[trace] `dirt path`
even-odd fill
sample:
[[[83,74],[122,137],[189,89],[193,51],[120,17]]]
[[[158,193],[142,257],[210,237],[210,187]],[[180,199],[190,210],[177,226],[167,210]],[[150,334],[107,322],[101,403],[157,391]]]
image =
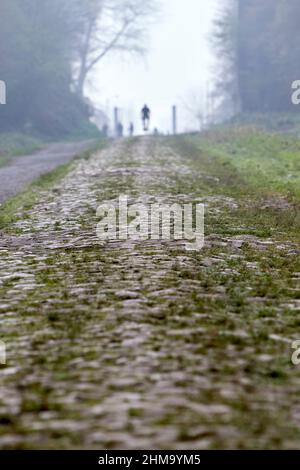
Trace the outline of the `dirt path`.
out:
[[[85,141],[85,142],[54,144],[48,146],[42,150],[30,155],[20,156],[10,159],[9,164],[0,168],[0,204],[4,202],[7,199],[15,195],[36,178],[56,168],[56,167],[69,161],[77,155],[88,149],[91,145],[91,141]]]
[[[164,141],[149,138],[117,142],[86,161],[80,161],[72,172],[50,192],[43,193],[40,200],[15,227],[16,236],[3,235],[0,253],[0,298],[1,339],[6,342],[8,362],[0,371],[0,447],[5,448],[122,448],[194,449],[217,448],[293,448],[299,444],[300,374],[290,363],[290,342],[298,336],[293,323],[298,302],[296,292],[300,275],[288,269],[289,261],[299,256],[293,243],[260,238],[244,231],[240,236],[216,233],[224,223],[224,232],[230,232],[234,215],[242,203],[222,193],[222,183],[216,175],[208,172],[205,157],[199,155],[201,172],[191,158]],[[126,194],[136,202],[178,202],[201,201],[206,204],[206,246],[201,252],[187,252],[181,242],[148,241],[144,242],[118,241],[103,244],[96,236],[96,207],[106,201],[117,200],[120,194]]]

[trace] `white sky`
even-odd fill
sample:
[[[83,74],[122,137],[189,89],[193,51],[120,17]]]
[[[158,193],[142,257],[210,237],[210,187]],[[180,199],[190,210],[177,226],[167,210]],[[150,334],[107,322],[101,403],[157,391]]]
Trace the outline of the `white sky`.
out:
[[[145,58],[135,59],[121,59],[117,55],[106,59],[99,65],[93,79],[93,86],[90,91],[90,95],[96,106],[104,109],[112,120],[113,107],[118,105],[121,109],[121,117],[126,130],[130,119],[134,121],[138,134],[141,130],[140,121],[140,110],[146,102],[152,110],[152,117],[151,128],[157,127],[160,131],[167,132],[171,130],[171,106],[175,103],[178,107],[178,126],[180,131],[196,128],[197,124],[192,115],[187,114],[184,102],[190,104],[197,94],[201,97],[201,90],[205,90],[210,77],[212,62],[209,40],[209,34],[216,9],[216,0],[161,0],[162,10],[159,21],[151,30],[149,36],[149,52]]]

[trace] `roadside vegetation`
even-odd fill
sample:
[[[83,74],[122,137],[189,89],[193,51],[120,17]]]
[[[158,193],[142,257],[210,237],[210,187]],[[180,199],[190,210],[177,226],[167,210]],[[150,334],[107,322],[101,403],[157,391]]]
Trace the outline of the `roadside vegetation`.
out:
[[[244,180],[246,184],[251,185],[257,191],[259,190],[262,194],[274,191],[288,198],[292,203],[293,199],[300,201],[300,141],[298,137],[293,135],[276,133],[261,129],[255,126],[240,126],[232,127],[221,127],[205,133],[199,138],[192,138],[191,141],[197,145],[197,140],[200,144],[200,147],[220,158],[222,164],[229,164],[233,166]]]
[[[247,127],[254,127],[257,129],[265,130],[265,131],[289,134],[294,135],[300,137],[300,113],[286,113],[281,112],[277,113],[240,113],[231,119],[228,126]]]
[[[9,160],[13,156],[30,154],[31,153],[42,148],[44,144],[43,141],[35,137],[18,133],[0,133],[0,167],[5,165]]]

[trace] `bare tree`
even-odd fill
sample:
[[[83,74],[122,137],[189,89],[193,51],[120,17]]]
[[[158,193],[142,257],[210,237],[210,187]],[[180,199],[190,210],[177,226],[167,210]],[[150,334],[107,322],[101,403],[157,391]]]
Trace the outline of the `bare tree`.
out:
[[[145,50],[145,41],[149,24],[151,20],[157,11],[157,4],[156,0],[84,0],[81,7],[82,27],[82,32],[78,49],[78,54],[76,72],[75,86],[77,93],[81,96],[83,95],[85,83],[88,75],[101,60],[113,51],[117,51],[142,54]]]

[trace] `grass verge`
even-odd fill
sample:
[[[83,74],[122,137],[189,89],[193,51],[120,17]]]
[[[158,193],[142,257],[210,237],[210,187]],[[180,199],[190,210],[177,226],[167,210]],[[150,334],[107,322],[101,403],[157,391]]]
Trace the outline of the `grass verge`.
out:
[[[231,164],[238,172],[245,181],[250,185],[263,193],[270,192],[274,192],[279,193],[289,198],[289,200],[294,199],[300,201],[300,140],[294,136],[273,133],[251,127],[244,127],[230,128],[225,127],[204,133],[201,137],[193,136],[189,140],[203,151],[207,151],[211,154],[219,158],[220,164],[225,165]]]
[[[225,202],[227,197],[236,202],[235,210],[224,205],[221,218],[208,215],[205,220],[212,219],[214,233],[227,236],[236,236],[246,234],[265,238],[274,237],[278,240],[298,241],[300,228],[300,193],[299,162],[300,141],[293,137],[281,136],[251,129],[219,129],[199,135],[180,136],[175,139],[170,139],[171,145],[185,157],[188,165],[193,167],[193,177],[187,186],[183,186],[181,180],[173,182],[173,192],[179,194],[186,194],[192,191],[197,198],[208,196],[213,199],[218,198]]]

